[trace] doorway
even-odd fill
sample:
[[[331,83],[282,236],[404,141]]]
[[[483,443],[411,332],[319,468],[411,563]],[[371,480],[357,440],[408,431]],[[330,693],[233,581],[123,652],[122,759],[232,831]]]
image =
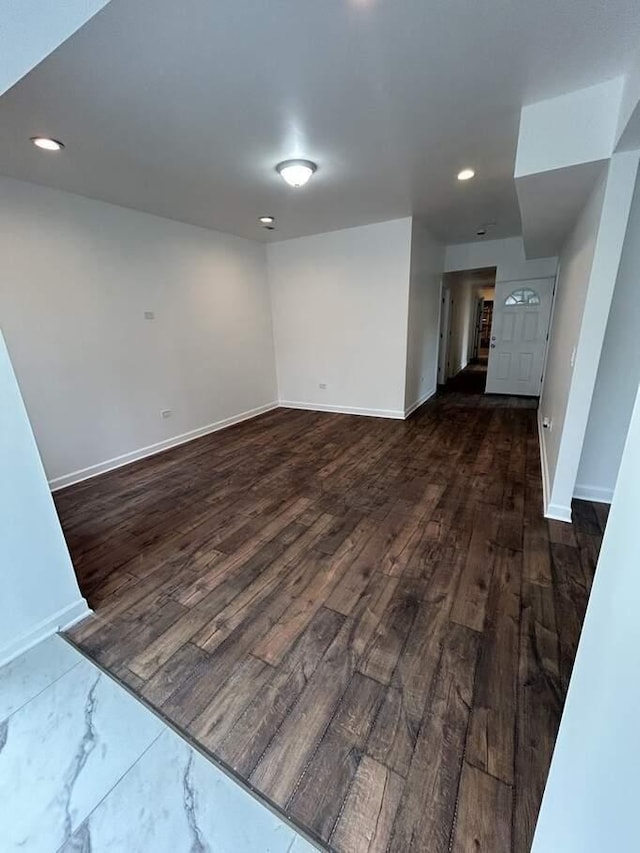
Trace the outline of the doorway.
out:
[[[493,313],[496,271],[494,267],[445,274],[443,281],[438,378],[439,385],[444,389],[479,394],[485,391]]]

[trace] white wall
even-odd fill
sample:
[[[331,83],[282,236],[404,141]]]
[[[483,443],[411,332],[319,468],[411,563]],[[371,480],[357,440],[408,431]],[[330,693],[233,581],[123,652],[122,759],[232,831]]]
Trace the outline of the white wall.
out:
[[[637,180],[624,246],[607,325],[574,493],[576,497],[611,502],[640,375],[640,180]]]
[[[269,246],[267,252],[275,337],[279,395],[284,405],[372,414],[399,418],[404,416],[405,381],[411,241],[411,218],[382,223],[280,242]]]
[[[571,504],[607,320],[621,255],[638,164],[637,153],[615,154],[608,169],[594,189],[561,254],[560,265],[546,370],[539,410],[540,418],[550,418],[551,430],[542,430],[542,457],[546,512],[551,517],[567,521],[571,520]]]
[[[585,619],[533,843],[532,853],[595,853],[638,850],[638,769],[640,765],[640,739],[638,735],[638,718],[640,714],[640,574],[640,538],[638,534],[638,510],[640,503],[640,391],[636,398],[611,510]]]
[[[69,624],[88,613],[87,606],[79,591],[71,563],[5,344],[0,332],[0,503],[0,575],[2,587],[0,598],[0,665],[54,631]]]
[[[162,448],[176,439],[273,404],[277,399],[272,331],[264,249],[260,244],[57,191],[0,178],[0,256],[3,260],[3,275],[0,281],[0,317],[48,476],[58,485],[132,458],[152,447]],[[172,417],[161,419],[161,410],[172,409]],[[144,311],[153,311],[155,320],[144,320]]]
[[[411,239],[411,258],[408,315],[407,354],[404,409],[406,413],[411,412],[437,391],[437,382],[441,284],[444,264],[444,247],[435,240],[422,222],[415,218],[412,222]]]
[[[451,314],[450,335],[447,360],[448,360],[448,377],[454,377],[469,364],[471,332],[477,286],[470,280],[462,276],[451,275],[446,277],[446,284],[451,294]]]
[[[8,89],[64,41],[98,11],[107,4],[106,0],[15,0],[0,0],[0,55],[2,59],[0,66],[0,95]]]
[[[625,81],[623,76],[592,86],[522,107],[514,177],[555,170],[592,161],[608,159],[613,152],[621,100]]]
[[[543,388],[540,404],[541,417],[548,417],[552,423],[550,430],[545,430],[542,435],[544,443],[543,472],[548,492],[551,488],[557,463],[573,370],[573,361],[577,349],[603,204],[607,175],[605,170],[562,250],[560,261]]]
[[[524,249],[523,240],[520,236],[490,241],[480,240],[463,244],[452,244],[447,247],[445,257],[445,272],[450,272],[491,267],[497,267],[496,281],[500,282],[550,277],[555,275],[557,267],[557,257],[527,260]]]

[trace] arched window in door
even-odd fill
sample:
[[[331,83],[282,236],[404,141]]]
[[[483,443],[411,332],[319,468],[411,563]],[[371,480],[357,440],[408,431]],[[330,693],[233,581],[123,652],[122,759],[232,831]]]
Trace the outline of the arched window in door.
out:
[[[540,298],[538,294],[535,290],[528,288],[521,288],[513,291],[505,300],[505,306],[526,305],[540,305]]]

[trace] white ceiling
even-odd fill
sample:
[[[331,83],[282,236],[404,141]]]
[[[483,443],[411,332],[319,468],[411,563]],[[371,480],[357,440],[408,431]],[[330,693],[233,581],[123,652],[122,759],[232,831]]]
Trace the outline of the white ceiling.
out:
[[[520,106],[616,76],[628,68],[640,39],[640,2],[634,0],[294,0],[111,0],[110,4],[0,100],[0,173],[247,237],[274,240],[417,214],[447,243],[471,240],[480,223],[496,221],[490,239],[521,232],[513,174]],[[289,190],[273,170],[279,160],[295,156],[314,159],[320,167],[308,187]],[[43,154],[27,141],[35,133],[61,138],[68,147],[60,154]],[[277,216],[277,230],[269,233],[258,226],[257,216],[268,213]],[[455,181],[457,170],[471,164],[478,176],[464,185]]]

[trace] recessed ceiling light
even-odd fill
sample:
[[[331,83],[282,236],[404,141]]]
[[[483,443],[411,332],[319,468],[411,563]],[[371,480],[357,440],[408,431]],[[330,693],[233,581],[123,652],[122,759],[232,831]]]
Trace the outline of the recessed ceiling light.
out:
[[[259,219],[260,223],[264,225],[270,225],[274,223],[276,219],[272,216],[261,216]]]
[[[486,228],[481,228],[476,231],[476,235],[480,237],[486,236],[487,232]]]
[[[276,167],[276,171],[279,173],[286,183],[295,188],[303,187],[309,180],[318,167],[312,161],[295,159],[281,162]]]
[[[458,173],[457,177],[459,181],[466,181],[472,179],[475,175],[475,171],[470,168],[466,168]]]
[[[52,138],[35,136],[31,138],[32,143],[39,148],[49,151],[58,151],[64,149],[65,145],[61,142]]]

